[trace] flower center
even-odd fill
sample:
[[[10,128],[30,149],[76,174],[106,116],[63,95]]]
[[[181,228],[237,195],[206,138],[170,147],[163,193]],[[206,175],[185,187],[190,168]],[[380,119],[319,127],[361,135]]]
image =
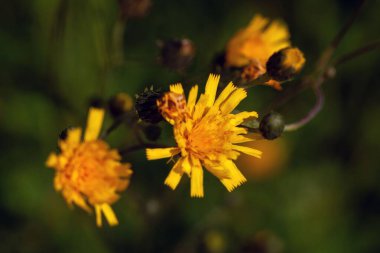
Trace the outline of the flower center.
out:
[[[105,203],[109,203],[114,202],[117,198],[115,191],[120,180],[117,166],[115,167],[117,160],[115,154],[109,150],[108,145],[104,142],[99,140],[81,143],[74,152],[70,161],[63,172],[64,176],[65,186],[74,189],[87,197],[89,202],[92,204]]]
[[[201,121],[194,123],[193,127],[190,130],[186,130],[181,138],[185,138],[186,147],[185,148],[189,153],[202,160],[206,158],[213,160],[218,156],[225,153],[225,151],[228,147],[229,140],[232,134],[232,131],[230,131],[228,121],[220,115],[214,115],[211,117],[204,117]]]

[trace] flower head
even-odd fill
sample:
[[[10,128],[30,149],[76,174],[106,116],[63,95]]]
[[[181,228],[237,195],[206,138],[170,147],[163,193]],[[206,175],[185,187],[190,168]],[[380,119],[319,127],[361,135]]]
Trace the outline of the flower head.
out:
[[[71,128],[67,130],[66,138],[62,139],[58,142],[60,150],[59,154],[53,153],[50,154],[46,162],[47,166],[56,170],[54,182],[54,186],[57,191],[61,191],[64,197],[69,205],[75,204],[88,212],[92,211],[91,205],[95,208],[97,226],[102,226],[102,213],[110,225],[117,225],[118,221],[110,205],[118,200],[119,196],[117,192],[123,191],[128,186],[131,173],[130,164],[120,162],[121,158],[117,151],[110,148],[106,142],[98,138],[101,128],[104,116],[104,109],[90,108],[83,140],[81,140],[82,128]]]
[[[285,24],[278,20],[270,21],[270,20],[259,15],[255,15],[247,27],[242,29],[236,33],[228,43],[226,50],[226,63],[228,66],[241,67],[249,64],[253,61],[257,61],[257,64],[261,64],[261,66],[265,67],[266,62],[273,53],[281,49],[290,45],[289,36],[290,38],[289,32]]]
[[[257,112],[242,112],[235,114],[230,114],[247,95],[244,89],[235,87],[231,81],[216,99],[216,93],[220,76],[210,74],[204,92],[197,101],[198,91],[198,85],[193,86],[186,101],[181,84],[170,85],[170,92],[165,95],[157,102],[160,110],[167,121],[172,124],[177,147],[150,149],[146,149],[147,157],[150,160],[173,157],[179,153],[180,157],[176,162],[164,183],[175,190],[183,174],[187,174],[191,179],[191,197],[204,197],[203,182],[203,167],[218,178],[229,192],[247,180],[238,169],[233,161],[242,153],[257,157],[261,157],[261,151],[236,144],[252,141],[252,139],[246,137],[247,130],[239,126],[245,119],[258,116]]]

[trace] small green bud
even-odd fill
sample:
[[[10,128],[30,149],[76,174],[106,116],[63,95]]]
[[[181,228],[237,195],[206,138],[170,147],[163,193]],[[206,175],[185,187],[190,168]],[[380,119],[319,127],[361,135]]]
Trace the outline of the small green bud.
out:
[[[263,119],[261,120],[259,128],[262,135],[265,139],[271,140],[280,137],[283,132],[285,124],[283,118],[281,114],[275,112],[271,112],[263,117]]]

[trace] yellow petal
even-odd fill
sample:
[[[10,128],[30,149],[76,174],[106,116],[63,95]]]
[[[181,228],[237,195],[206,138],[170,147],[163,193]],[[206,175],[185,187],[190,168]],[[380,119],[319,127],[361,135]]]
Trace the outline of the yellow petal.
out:
[[[179,159],[175,165],[174,165],[169,174],[165,180],[164,184],[168,186],[173,190],[177,187],[183,174],[183,173],[180,167],[181,167],[182,163],[182,159]]]
[[[102,219],[101,206],[99,205],[95,205],[95,209],[96,221],[97,226],[100,227],[102,226]]]
[[[101,205],[101,209],[104,214],[104,215],[110,226],[113,226],[118,225],[118,221],[116,216],[110,205],[105,203]]]
[[[245,112],[241,112],[235,115],[234,114],[234,119],[230,122],[234,125],[238,125],[241,124],[244,120],[252,117],[257,118],[258,118],[258,113],[254,111],[249,112],[243,111]]]
[[[58,162],[58,159],[56,154],[54,153],[50,153],[45,163],[46,166],[50,168],[52,168],[56,166]]]
[[[96,140],[99,136],[103,121],[104,117],[104,109],[96,108],[90,108],[89,111],[85,133],[84,139],[85,141],[89,141]]]
[[[213,165],[209,164],[205,164],[206,169],[220,180],[223,179],[230,179],[231,176],[229,171],[226,169],[220,166]]]
[[[248,147],[236,145],[232,145],[232,149],[236,150],[249,155],[259,158],[261,158],[262,152],[256,149],[255,149]]]
[[[208,100],[206,106],[208,108],[212,106],[215,100],[215,98],[219,81],[220,79],[220,75],[210,74],[206,84],[205,90],[205,94],[208,96]]]
[[[182,168],[181,166],[182,171],[188,175],[190,178],[191,174],[191,170],[192,166],[191,163],[190,156],[185,156],[184,158],[183,156]]]
[[[247,29],[247,33],[256,32],[261,30],[265,28],[269,22],[270,20],[266,18],[265,19],[262,15],[258,14],[259,15],[255,15],[250,22]]]
[[[189,93],[187,104],[188,109],[190,114],[192,114],[196,101],[198,93],[198,85],[196,85],[192,87]]]
[[[196,105],[195,106],[193,117],[194,122],[195,121],[201,118],[203,115],[205,111],[208,99],[208,96],[204,94],[202,94],[199,99]]]
[[[229,192],[230,190],[230,192],[243,183],[247,181],[245,177],[243,175],[238,169],[233,161],[229,160],[225,160],[224,162],[223,160],[222,166],[228,170],[229,170],[230,176],[230,178],[228,179],[223,179],[221,180],[222,184],[226,187]]]
[[[69,128],[67,131],[67,137],[66,141],[70,143],[77,144],[75,143],[80,143],[82,131],[82,129],[78,127],[76,128]]]
[[[184,94],[184,91],[181,83],[176,83],[178,84],[174,84],[170,85],[170,91],[178,94]]]
[[[200,161],[197,159],[193,159],[193,164],[191,174],[191,197],[195,197],[200,198],[204,196],[203,181],[203,170],[201,166]]]
[[[233,143],[243,143],[253,141],[253,139],[240,135],[233,135],[230,140],[232,144]]]
[[[224,89],[218,97],[214,104],[214,107],[217,107],[219,109],[220,104],[224,102],[227,98],[236,88],[231,81]]]
[[[223,114],[228,114],[233,110],[234,110],[239,103],[247,96],[247,92],[243,89],[242,88],[238,88],[221,104],[220,109]]]
[[[148,160],[153,160],[165,158],[171,157],[179,153],[180,151],[181,150],[177,147],[172,147],[168,148],[162,148],[146,149],[146,155]]]

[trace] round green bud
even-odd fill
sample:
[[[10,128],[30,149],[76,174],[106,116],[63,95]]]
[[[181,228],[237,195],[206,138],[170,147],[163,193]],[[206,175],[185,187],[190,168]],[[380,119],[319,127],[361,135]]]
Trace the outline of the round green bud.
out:
[[[278,138],[283,133],[285,125],[283,118],[281,114],[275,112],[271,112],[263,117],[263,119],[261,120],[259,128],[261,133],[264,138],[270,140]]]

